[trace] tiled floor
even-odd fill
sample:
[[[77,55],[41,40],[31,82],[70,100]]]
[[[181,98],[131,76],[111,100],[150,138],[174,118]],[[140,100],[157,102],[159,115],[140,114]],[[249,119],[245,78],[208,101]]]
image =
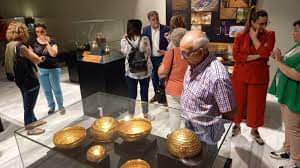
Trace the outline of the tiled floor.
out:
[[[237,168],[273,168],[285,162],[283,161],[275,161],[268,156],[268,153],[272,150],[280,148],[283,141],[283,135],[280,111],[273,97],[268,96],[268,101],[265,119],[265,127],[261,128],[260,131],[263,138],[266,142],[266,145],[262,146],[257,145],[251,138],[249,134],[251,130],[244,125],[242,125],[242,135],[232,138],[230,145],[231,157],[233,159],[233,163],[232,167]],[[0,82],[0,116],[10,122],[4,122],[6,131],[0,134],[0,168],[21,168],[22,166],[13,132],[17,128],[22,126],[23,116],[21,98],[18,90],[13,83],[2,79]],[[81,99],[80,96],[79,86],[68,82],[68,77],[65,71],[62,76],[62,84],[65,100],[65,105],[67,106]],[[37,117],[43,117],[47,115],[47,107],[43,93],[41,91],[36,108]],[[150,96],[153,95],[152,89],[150,89]],[[76,114],[66,114],[72,116]]]

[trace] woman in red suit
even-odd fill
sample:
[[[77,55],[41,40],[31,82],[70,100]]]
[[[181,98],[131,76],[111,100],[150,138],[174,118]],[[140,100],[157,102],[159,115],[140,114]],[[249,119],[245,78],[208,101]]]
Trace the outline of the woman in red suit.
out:
[[[275,33],[265,29],[268,23],[268,16],[267,12],[263,10],[255,11],[255,8],[252,8],[249,15],[249,18],[246,24],[245,30],[236,36],[233,46],[233,55],[236,62],[234,68],[233,74],[232,76],[233,88],[237,103],[237,112],[234,118],[235,125],[233,128],[233,136],[240,134],[240,124],[243,119],[246,119],[247,126],[252,127],[251,134],[252,136],[258,144],[263,145],[264,142],[259,133],[258,128],[264,125],[264,116],[266,101],[267,90],[269,79],[269,68],[268,63],[269,57],[273,49],[275,41]]]

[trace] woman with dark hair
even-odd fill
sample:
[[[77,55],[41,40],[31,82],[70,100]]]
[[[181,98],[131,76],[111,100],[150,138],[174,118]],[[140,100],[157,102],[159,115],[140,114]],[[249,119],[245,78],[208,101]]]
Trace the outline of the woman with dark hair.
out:
[[[53,114],[55,111],[55,102],[53,97],[56,96],[55,97],[59,112],[63,115],[65,113],[65,109],[63,105],[63,96],[60,84],[60,77],[61,69],[56,58],[58,51],[58,47],[55,41],[48,36],[47,33],[47,27],[43,24],[37,24],[35,27],[36,38],[32,45],[31,46],[33,50],[37,55],[41,56],[45,56],[46,60],[42,63],[38,64],[39,68],[39,79],[46,97],[49,109],[48,114]],[[54,92],[54,96],[53,95]]]
[[[145,115],[148,111],[148,95],[149,83],[152,70],[152,65],[150,55],[151,57],[151,48],[149,39],[145,36],[141,36],[142,24],[141,20],[132,19],[134,20],[128,20],[127,25],[127,34],[122,38],[121,43],[121,52],[126,56],[125,63],[125,74],[128,87],[128,97],[134,100],[130,108],[130,113],[134,113],[135,106],[134,102],[137,96],[137,84],[140,83],[140,91],[141,99],[143,102],[143,112]]]
[[[278,159],[289,159],[290,157],[290,162],[281,168],[300,168],[300,19],[293,24],[294,28],[293,35],[295,43],[293,47],[283,56],[278,48],[273,52],[272,57],[279,68],[274,78],[271,86],[269,92],[277,97],[280,104],[282,114],[282,118],[285,126],[285,141],[283,145],[283,148],[277,151],[271,152],[271,157]]]
[[[235,125],[233,128],[233,136],[237,135],[241,132],[240,128],[240,124],[243,119],[246,119],[247,126],[252,127],[251,135],[258,144],[263,145],[264,142],[259,133],[258,128],[264,125],[264,117],[266,101],[267,90],[269,79],[269,68],[268,63],[269,57],[273,49],[275,42],[275,32],[265,29],[268,24],[268,16],[267,11],[261,10],[256,11],[253,7],[249,14],[248,20],[244,31],[238,34],[233,45],[233,56],[235,60],[235,64],[232,78],[233,88],[237,103],[238,108],[234,119]]]

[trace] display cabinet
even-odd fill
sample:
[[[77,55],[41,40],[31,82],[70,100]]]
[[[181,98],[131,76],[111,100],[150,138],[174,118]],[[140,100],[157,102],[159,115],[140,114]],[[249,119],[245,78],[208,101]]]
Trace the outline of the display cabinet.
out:
[[[229,167],[231,162],[230,155],[230,135],[231,122],[223,119],[218,116],[210,116],[198,115],[188,120],[189,122],[206,121],[215,121],[224,125],[224,129],[218,133],[222,136],[215,145],[210,145],[199,138],[194,132],[185,128],[187,120],[180,117],[180,110],[170,108],[156,104],[151,104],[122,97],[103,93],[96,93],[83,100],[66,107],[66,114],[61,116],[58,112],[43,119],[48,123],[40,127],[45,129],[45,133],[40,135],[28,136],[26,131],[23,127],[15,132],[15,136],[24,167],[43,167],[52,168],[56,167],[73,168],[94,167],[111,168],[128,167],[126,165],[142,163],[154,168],[163,168],[170,167],[174,168],[197,167]],[[93,149],[105,149],[104,155],[98,160],[90,154]],[[82,104],[86,101],[92,105],[90,109],[83,109]],[[102,148],[89,148],[95,145],[101,145]],[[66,136],[61,136],[62,131],[67,131]],[[61,144],[66,141],[71,143],[65,143],[63,147]],[[72,135],[81,139],[73,139]],[[82,130],[86,134],[79,134]],[[94,155],[101,154],[94,151]],[[70,130],[75,132],[70,135]]]
[[[81,20],[72,22],[73,45],[76,50],[72,55],[76,60],[74,65],[68,64],[70,77],[76,81],[76,77],[80,85],[82,99],[90,95],[99,91],[123,96],[127,96],[127,87],[125,79],[125,56],[120,51],[120,41],[125,32],[125,25],[124,20],[104,19],[96,19],[94,20]],[[72,63],[74,64],[74,58]]]

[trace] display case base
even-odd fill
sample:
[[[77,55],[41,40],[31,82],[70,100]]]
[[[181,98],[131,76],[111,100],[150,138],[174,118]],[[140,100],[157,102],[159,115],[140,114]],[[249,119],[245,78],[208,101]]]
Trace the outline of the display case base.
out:
[[[156,145],[157,145],[157,141],[155,137],[150,135],[140,140],[132,142],[127,142],[120,138],[117,139],[114,144],[115,150],[116,153],[120,155],[135,155],[139,156],[144,155],[151,151],[151,150],[155,149]]]

